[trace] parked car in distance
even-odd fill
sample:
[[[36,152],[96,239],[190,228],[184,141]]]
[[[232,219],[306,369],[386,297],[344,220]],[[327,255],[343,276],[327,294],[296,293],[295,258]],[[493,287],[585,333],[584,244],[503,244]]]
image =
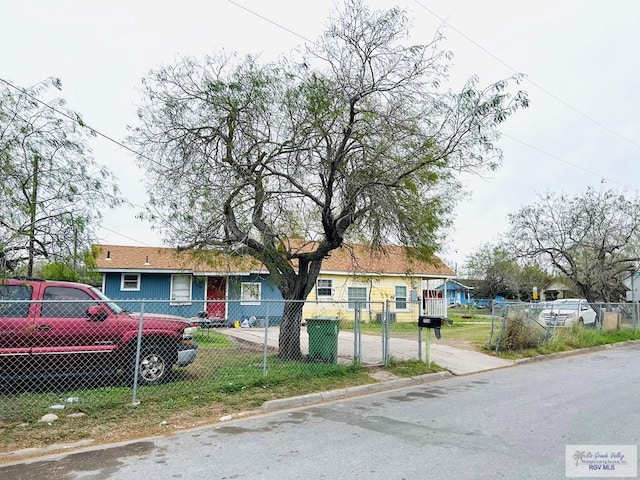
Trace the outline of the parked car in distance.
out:
[[[198,347],[191,334],[194,330],[185,318],[167,315],[144,314],[140,323],[140,314],[128,312],[93,286],[79,283],[30,279],[0,279],[0,382],[30,379],[73,377],[104,377],[121,374],[133,379],[137,370],[139,385],[154,385],[169,379],[173,366],[187,366],[195,360]]]
[[[597,319],[597,314],[586,299],[560,299],[546,303],[538,318],[538,322],[549,327],[560,326],[564,326],[568,327],[575,324],[582,325],[596,325]]]

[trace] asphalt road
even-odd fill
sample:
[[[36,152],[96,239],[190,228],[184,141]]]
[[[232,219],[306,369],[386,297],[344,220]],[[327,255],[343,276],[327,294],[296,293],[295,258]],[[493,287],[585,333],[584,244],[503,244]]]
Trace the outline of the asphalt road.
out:
[[[0,468],[0,479],[200,479],[314,480],[319,479],[415,480],[430,479],[565,479],[565,445],[570,444],[615,445],[637,445],[640,441],[640,344],[447,379],[415,387],[237,420],[174,435],[44,458]]]

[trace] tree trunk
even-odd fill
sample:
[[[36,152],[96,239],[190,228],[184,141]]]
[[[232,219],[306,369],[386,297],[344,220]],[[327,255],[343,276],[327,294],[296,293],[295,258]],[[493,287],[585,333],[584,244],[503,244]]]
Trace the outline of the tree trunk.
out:
[[[29,221],[29,235],[28,254],[27,277],[33,277],[35,250],[36,218],[38,198],[39,178],[39,158],[37,154],[33,156],[32,165],[32,171],[33,177],[31,195],[29,199],[30,216]]]
[[[296,300],[285,300],[282,320],[279,337],[279,358],[290,360],[301,360],[303,357],[300,346],[300,339],[302,315],[304,301]]]

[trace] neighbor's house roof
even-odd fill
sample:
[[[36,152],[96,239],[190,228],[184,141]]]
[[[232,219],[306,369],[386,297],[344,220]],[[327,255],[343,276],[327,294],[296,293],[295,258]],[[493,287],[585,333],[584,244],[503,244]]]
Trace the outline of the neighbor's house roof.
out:
[[[202,252],[196,256],[188,252],[178,252],[175,248],[163,247],[146,247],[111,245],[95,245],[100,250],[96,260],[98,271],[103,273],[128,271],[143,272],[169,272],[173,273],[184,272],[206,275],[223,275],[249,273],[267,273],[266,267],[256,260],[248,256],[238,257],[225,254],[212,255],[211,252]],[[383,251],[373,251],[362,244],[333,250],[324,260],[321,273],[332,274],[407,276],[433,278],[449,278],[455,276],[454,272],[435,256],[432,263],[410,258],[406,255],[404,247],[396,246],[385,246]]]
[[[469,291],[474,289],[476,287],[465,285],[458,281],[450,279],[447,282],[446,288],[449,290],[467,290]],[[444,290],[445,286],[445,284],[442,285],[437,287],[436,286],[435,290]]]
[[[561,281],[553,281],[547,285],[544,289],[546,291],[564,291],[571,290],[571,288]]]

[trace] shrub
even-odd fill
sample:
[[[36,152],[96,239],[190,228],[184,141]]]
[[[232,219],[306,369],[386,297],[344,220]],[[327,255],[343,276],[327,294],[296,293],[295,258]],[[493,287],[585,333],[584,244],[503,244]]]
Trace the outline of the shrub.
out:
[[[525,350],[531,348],[536,348],[546,342],[549,337],[547,330],[536,322],[528,319],[525,315],[517,313],[511,315],[507,318],[502,336],[502,348],[511,351]]]

